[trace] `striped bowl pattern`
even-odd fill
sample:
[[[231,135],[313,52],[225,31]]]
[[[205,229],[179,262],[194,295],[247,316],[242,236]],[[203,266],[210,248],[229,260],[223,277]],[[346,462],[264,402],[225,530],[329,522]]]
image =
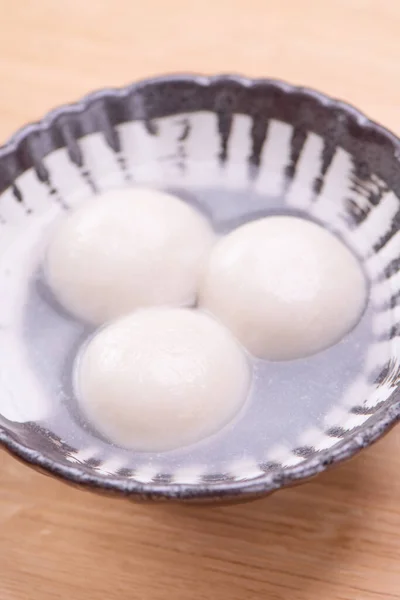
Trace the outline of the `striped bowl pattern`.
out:
[[[59,211],[67,210],[84,198],[110,188],[136,183],[186,187],[218,185],[225,189],[245,190],[250,186],[257,193],[284,197],[288,207],[330,225],[361,258],[370,281],[370,300],[373,306],[373,342],[367,351],[363,370],[325,419],[324,426],[306,429],[293,447],[279,445],[269,449],[264,462],[248,459],[233,462],[221,473],[209,472],[205,464],[166,472],[154,465],[129,466],[116,454],[104,458],[95,445],[75,448],[41,425],[39,416],[27,405],[25,419],[0,418],[0,441],[5,448],[31,465],[73,483],[104,492],[117,493],[137,499],[161,499],[212,500],[216,498],[255,497],[308,478],[374,442],[400,419],[399,391],[400,358],[400,140],[350,106],[313,91],[270,80],[253,80],[230,76],[206,77],[188,75],[165,77],[144,81],[120,90],[101,90],[78,102],[53,111],[40,122],[21,129],[0,151],[0,252],[25,232],[27,219],[36,219],[55,207]]]

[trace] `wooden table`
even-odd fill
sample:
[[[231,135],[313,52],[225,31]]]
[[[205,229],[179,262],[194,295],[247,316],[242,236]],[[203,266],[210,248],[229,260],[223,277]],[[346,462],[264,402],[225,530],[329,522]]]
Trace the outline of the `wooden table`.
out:
[[[139,506],[82,493],[33,472],[2,453],[0,459],[0,600],[204,600],[251,600],[375,600],[400,597],[400,427],[380,443],[346,464],[308,484],[252,504],[225,508],[204,508],[161,506]],[[125,0],[0,0],[0,79],[3,83],[0,101],[0,139],[4,139],[24,123],[38,118],[52,106],[76,99],[93,88],[124,84],[134,79],[163,72],[240,72],[256,76],[269,75],[312,86],[352,102],[400,134],[400,3],[395,0],[151,0],[144,2]]]

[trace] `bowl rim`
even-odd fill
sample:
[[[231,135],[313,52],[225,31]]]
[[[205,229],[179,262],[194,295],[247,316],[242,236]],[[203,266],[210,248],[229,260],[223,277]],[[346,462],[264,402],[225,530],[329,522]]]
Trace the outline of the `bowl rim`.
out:
[[[392,399],[369,419],[366,425],[331,447],[320,451],[298,464],[279,468],[275,471],[267,472],[254,479],[216,483],[179,484],[145,483],[115,475],[109,476],[90,473],[73,465],[65,465],[16,440],[11,432],[0,424],[0,445],[16,458],[48,475],[53,475],[66,482],[96,491],[131,497],[138,500],[196,500],[218,498],[255,497],[269,494],[279,489],[303,482],[332,466],[350,458],[382,437],[400,420],[400,391],[399,386],[394,391]],[[194,74],[175,74],[147,78],[120,88],[104,88],[90,93],[77,102],[63,105],[47,113],[40,121],[26,125],[16,131],[0,149],[0,160],[16,151],[18,147],[29,135],[49,129],[57,118],[65,114],[82,113],[97,100],[107,98],[121,98],[150,85],[185,83],[195,84],[202,87],[231,83],[247,88],[265,86],[289,95],[294,94],[306,99],[312,99],[318,105],[335,111],[360,127],[376,134],[387,143],[396,159],[400,160],[400,139],[384,127],[375,122],[350,104],[330,97],[323,93],[307,87],[292,85],[281,80],[266,78],[250,78],[239,75],[227,74],[207,76]]]

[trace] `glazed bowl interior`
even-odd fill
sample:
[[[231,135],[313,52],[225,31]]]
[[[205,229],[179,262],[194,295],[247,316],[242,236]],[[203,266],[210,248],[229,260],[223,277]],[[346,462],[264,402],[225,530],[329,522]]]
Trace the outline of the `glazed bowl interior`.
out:
[[[0,153],[0,438],[6,448],[29,463],[73,483],[135,497],[192,499],[262,494],[309,477],[373,442],[399,419],[398,381],[399,377],[400,241],[398,230],[400,215],[400,145],[396,138],[352,108],[311,91],[268,80],[252,81],[236,77],[203,77],[181,76],[146,81],[118,91],[106,90],[91,95],[79,103],[56,110],[39,123],[20,130]],[[58,216],[104,190],[140,184],[170,190],[205,213],[221,235],[244,222],[271,214],[295,214],[316,221],[339,236],[361,260],[369,285],[368,305],[358,325],[338,343],[324,351],[301,360],[282,362],[254,361],[252,392],[243,414],[220,433],[192,446],[164,453],[139,453],[118,448],[100,437],[78,414],[71,383],[73,360],[79,348],[93,331],[60,310],[47,290],[41,272],[40,257],[46,237],[45,231]]]

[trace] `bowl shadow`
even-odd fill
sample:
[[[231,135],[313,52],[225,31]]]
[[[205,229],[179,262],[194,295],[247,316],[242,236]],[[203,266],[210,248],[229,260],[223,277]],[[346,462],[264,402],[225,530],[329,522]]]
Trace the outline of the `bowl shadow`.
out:
[[[318,600],[339,589],[342,574],[357,569],[357,552],[361,530],[365,525],[371,505],[371,492],[379,483],[375,448],[366,451],[351,461],[301,486],[281,491],[267,498],[246,504],[220,507],[163,504],[155,505],[134,505],[128,502],[79,492],[54,480],[33,475],[35,494],[26,510],[21,509],[22,527],[15,526],[15,515],[5,532],[10,568],[23,571],[35,568],[35,577],[41,580],[44,590],[59,585],[73,593],[75,600],[86,600],[88,588],[92,599],[117,598],[121,600],[143,597],[159,600],[169,597],[179,600],[225,597],[234,600],[263,597],[270,599]],[[19,475],[18,493],[24,498],[23,477]],[[46,551],[46,560],[34,560]],[[40,534],[43,530],[49,532],[44,541]],[[31,476],[25,486],[33,489]],[[69,567],[60,569],[59,564],[65,564]]]

